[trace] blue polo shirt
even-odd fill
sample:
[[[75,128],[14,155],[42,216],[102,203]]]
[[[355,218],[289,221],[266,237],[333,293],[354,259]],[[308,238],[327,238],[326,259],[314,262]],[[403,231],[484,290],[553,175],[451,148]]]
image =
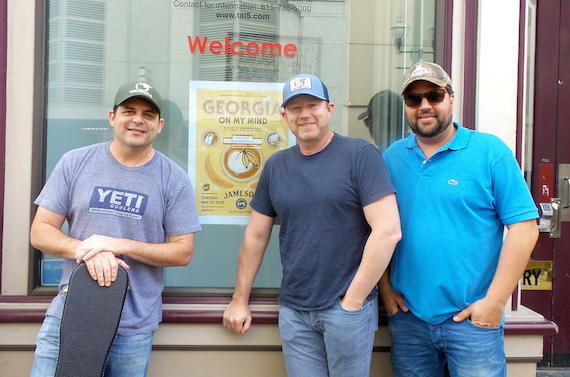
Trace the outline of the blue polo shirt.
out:
[[[503,239],[504,226],[538,217],[538,212],[512,152],[505,143],[493,135],[476,132],[454,124],[457,129],[455,137],[427,160],[417,143],[415,135],[399,141],[388,148],[383,156],[396,191],[402,226],[402,239],[397,247],[392,261],[391,280],[395,291],[404,297],[405,303],[416,316],[430,324],[439,324],[474,302],[484,297],[492,281],[498,262]]]

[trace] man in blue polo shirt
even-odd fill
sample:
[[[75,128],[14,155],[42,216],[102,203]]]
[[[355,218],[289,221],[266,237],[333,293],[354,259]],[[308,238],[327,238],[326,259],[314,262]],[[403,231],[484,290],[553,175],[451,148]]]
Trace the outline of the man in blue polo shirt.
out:
[[[402,239],[395,250],[390,273],[386,272],[379,283],[392,338],[391,358],[395,376],[443,376],[446,362],[451,376],[506,376],[506,368],[502,324],[505,306],[524,270],[538,237],[537,210],[511,150],[498,137],[469,130],[451,121],[455,97],[448,74],[437,64],[422,62],[414,65],[405,73],[402,91],[407,119],[414,134],[392,145],[383,155],[396,190],[402,225]],[[503,241],[503,232],[505,225],[508,230]]]

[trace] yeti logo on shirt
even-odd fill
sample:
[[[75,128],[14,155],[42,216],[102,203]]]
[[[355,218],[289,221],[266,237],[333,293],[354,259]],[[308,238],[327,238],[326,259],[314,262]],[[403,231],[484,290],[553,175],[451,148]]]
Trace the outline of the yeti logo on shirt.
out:
[[[100,187],[96,186],[93,191],[90,201],[89,208],[90,213],[108,214],[125,217],[137,220],[141,220],[144,214],[148,200],[148,195],[111,188],[105,187]]]

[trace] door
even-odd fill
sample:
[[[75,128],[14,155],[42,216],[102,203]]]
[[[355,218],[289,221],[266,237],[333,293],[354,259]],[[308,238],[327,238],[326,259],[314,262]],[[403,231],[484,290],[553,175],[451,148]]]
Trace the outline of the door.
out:
[[[543,278],[552,283],[550,289],[547,284],[542,290],[522,290],[522,304],[538,312],[559,325],[559,333],[545,338],[543,364],[553,366],[570,366],[570,323],[569,319],[570,303],[570,134],[570,24],[567,20],[570,15],[570,1],[556,0],[543,1],[537,0],[536,5],[536,42],[534,114],[533,119],[534,127],[532,149],[531,189],[536,202],[549,202],[551,198],[561,198],[560,213],[559,238],[552,238],[549,231],[542,231],[532,257],[532,261],[543,261]],[[523,279],[538,283],[538,276],[534,276],[527,271]],[[551,263],[552,269],[546,268]]]

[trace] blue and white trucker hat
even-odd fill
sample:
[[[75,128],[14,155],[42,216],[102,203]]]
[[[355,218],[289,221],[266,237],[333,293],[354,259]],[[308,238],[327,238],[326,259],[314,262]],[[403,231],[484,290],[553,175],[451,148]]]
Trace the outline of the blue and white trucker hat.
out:
[[[283,102],[281,106],[285,107],[288,101],[299,95],[306,94],[329,102],[329,96],[327,88],[317,76],[306,74],[299,74],[288,81],[283,88]]]

